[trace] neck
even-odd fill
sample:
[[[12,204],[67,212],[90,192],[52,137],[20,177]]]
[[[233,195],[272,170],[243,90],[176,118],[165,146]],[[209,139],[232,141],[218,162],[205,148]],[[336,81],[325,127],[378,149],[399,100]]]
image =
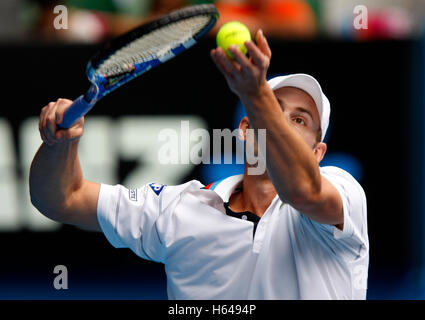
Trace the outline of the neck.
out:
[[[248,175],[245,167],[244,176],[242,186],[242,190],[233,194],[232,195],[229,200],[229,205],[231,209],[237,212],[249,211],[261,217],[267,209],[276,195],[276,191],[272,183],[267,174],[261,175]]]

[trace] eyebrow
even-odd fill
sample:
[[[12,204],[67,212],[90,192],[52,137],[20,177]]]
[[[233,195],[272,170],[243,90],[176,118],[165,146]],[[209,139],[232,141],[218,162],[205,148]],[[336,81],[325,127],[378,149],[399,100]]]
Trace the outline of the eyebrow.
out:
[[[299,112],[308,114],[310,117],[312,121],[314,119],[312,113],[308,110],[302,107],[296,107],[295,109]],[[278,97],[276,97],[278,101],[282,108],[283,108],[284,104],[282,100]]]
[[[304,108],[300,107],[296,107],[296,110],[302,113],[305,113],[309,115],[311,119],[312,120],[313,120],[313,116],[311,112],[308,110]]]

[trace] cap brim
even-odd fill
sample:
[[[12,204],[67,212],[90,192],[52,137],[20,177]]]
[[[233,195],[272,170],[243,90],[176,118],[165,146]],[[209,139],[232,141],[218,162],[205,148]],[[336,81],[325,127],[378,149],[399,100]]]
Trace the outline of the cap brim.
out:
[[[319,112],[320,118],[322,118],[323,112],[323,106],[322,91],[319,83],[312,77],[306,74],[295,74],[286,76],[276,77],[268,81],[269,84],[272,90],[276,90],[282,87],[295,87],[300,89],[308,93],[313,99]]]

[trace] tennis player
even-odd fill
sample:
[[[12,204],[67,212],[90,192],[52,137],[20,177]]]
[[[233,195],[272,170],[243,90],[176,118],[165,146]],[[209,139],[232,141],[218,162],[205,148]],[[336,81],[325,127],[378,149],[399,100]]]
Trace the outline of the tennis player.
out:
[[[257,146],[266,162],[266,172],[261,175],[248,175],[246,166],[244,175],[232,176],[206,186],[195,180],[176,186],[149,183],[137,189],[95,183],[84,179],[78,156],[78,145],[83,132],[84,118],[68,130],[58,130],[56,125],[61,123],[64,111],[73,102],[63,99],[50,103],[42,109],[39,128],[43,142],[33,161],[30,174],[30,191],[33,204],[45,215],[53,220],[103,232],[111,244],[117,248],[129,248],[142,258],[163,263],[167,274],[167,290],[169,299],[365,299],[369,253],[366,210],[366,199],[363,189],[349,173],[336,167],[318,167],[326,151],[326,145],[323,141],[329,121],[330,105],[319,84],[313,77],[305,74],[296,74],[265,80],[272,53],[261,30],[256,35],[256,44],[250,41],[246,43],[250,58],[231,47],[235,60],[230,60],[221,49],[211,50],[211,56],[233,92],[239,96],[248,114],[240,123],[240,138],[245,140],[247,129],[267,128],[266,146]]]

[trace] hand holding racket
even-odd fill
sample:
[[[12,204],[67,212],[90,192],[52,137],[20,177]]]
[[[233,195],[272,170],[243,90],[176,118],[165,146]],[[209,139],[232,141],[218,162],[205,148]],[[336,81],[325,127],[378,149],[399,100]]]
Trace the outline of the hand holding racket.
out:
[[[39,126],[39,130],[41,138],[43,142],[50,146],[62,141],[68,140],[68,141],[77,139],[81,137],[83,133],[84,121],[84,117],[82,117],[75,122],[71,127],[66,130],[58,130],[58,124],[62,123],[63,121],[65,111],[74,103],[70,100],[66,99],[59,99],[55,102],[50,102],[47,106],[43,107],[40,115]]]
[[[187,7],[170,13],[156,20],[143,25],[111,41],[88,62],[86,73],[91,83],[91,87],[86,94],[76,99],[63,115],[63,121],[57,126],[61,129],[69,128],[88,112],[96,103],[106,95],[129,81],[172,58],[196,44],[215,24],[219,16],[217,9],[212,4]]]

